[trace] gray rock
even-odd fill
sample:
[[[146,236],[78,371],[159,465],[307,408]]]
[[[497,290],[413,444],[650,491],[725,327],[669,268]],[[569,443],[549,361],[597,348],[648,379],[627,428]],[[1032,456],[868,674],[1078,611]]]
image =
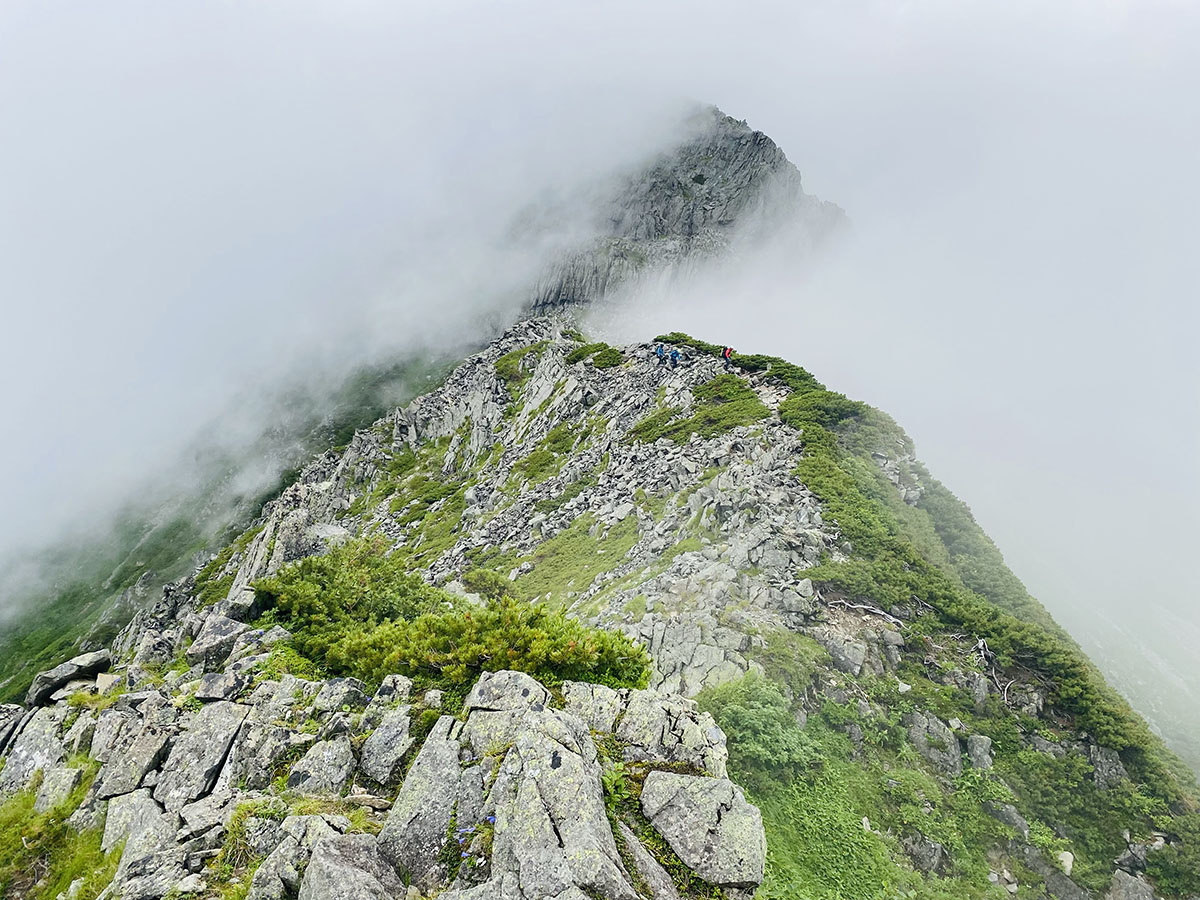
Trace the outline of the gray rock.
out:
[[[91,744],[91,755],[102,763],[107,762],[113,754],[126,747],[134,738],[140,726],[137,716],[130,712],[114,708],[101,711],[98,717]]]
[[[301,886],[301,873],[315,846],[322,840],[336,836],[339,832],[322,817],[317,815],[287,817],[280,828],[282,838],[254,873],[246,900],[282,900],[296,896]]]
[[[199,700],[203,701],[226,700],[235,700],[249,682],[249,676],[226,671],[218,673],[207,673],[202,676],[194,695]]]
[[[212,789],[236,734],[248,712],[248,707],[224,701],[203,706],[186,724],[187,730],[176,740],[162,769],[162,775],[154,791],[155,798],[169,810],[177,810],[206,794]]]
[[[565,702],[564,706],[567,711],[579,717],[591,730],[602,733],[610,733],[614,730],[617,718],[623,707],[623,700],[620,693],[609,687],[593,684],[567,681],[562,683],[562,690]]]
[[[402,706],[385,713],[379,725],[363,744],[361,751],[361,770],[375,781],[385,785],[392,782],[403,758],[414,743],[410,735],[410,707]]]
[[[464,742],[470,746],[476,756],[496,754],[513,741],[520,730],[524,714],[530,710],[541,710],[549,704],[549,694],[544,687],[525,673],[506,670],[482,675],[466,699],[464,707],[469,713],[463,736]]]
[[[985,803],[984,808],[987,813],[1002,823],[1011,827],[1024,839],[1028,840],[1029,830],[1028,823],[1015,807],[1011,804],[999,804]]]
[[[374,728],[378,726],[389,709],[401,703],[407,703],[411,695],[412,683],[407,677],[397,674],[390,674],[384,678],[363,715],[363,728]]]
[[[50,697],[48,702],[53,702],[55,703],[66,700],[75,693],[83,693],[94,695],[98,692],[94,680],[90,678],[84,678],[69,681],[53,693]]]
[[[507,753],[488,800],[495,808],[496,825],[491,864],[493,874],[515,872],[526,895],[552,897],[573,889],[615,900],[635,900],[636,895],[623,868],[605,810],[600,767],[589,732],[579,719],[556,709],[527,710],[512,748]]]
[[[679,900],[679,894],[670,876],[657,862],[628,827],[622,822],[618,822],[618,835],[626,851],[631,858],[637,873],[650,891],[651,900]]]
[[[232,817],[236,809],[236,796],[231,793],[213,793],[193,803],[186,805],[179,812],[182,825],[177,835],[177,840],[186,841],[224,826]]]
[[[287,787],[302,793],[315,794],[339,794],[344,790],[355,770],[355,760],[349,740],[344,736],[314,744],[305,755],[292,769],[288,776]]]
[[[757,808],[747,803],[740,789],[728,780],[675,774],[656,770],[646,777],[641,798],[642,811],[684,863],[702,878],[716,885],[752,889],[762,882],[765,862],[766,843],[761,816]]]
[[[313,701],[313,709],[319,713],[331,713],[339,711],[359,710],[365,708],[369,701],[365,685],[356,678],[338,678],[326,681]]]
[[[367,834],[346,834],[323,839],[315,847],[305,872],[297,900],[393,900],[405,894],[406,887],[390,864],[380,855],[375,837]]]
[[[264,858],[280,844],[284,836],[280,822],[274,819],[252,816],[245,819],[245,829],[244,833],[246,844],[252,856]]]
[[[13,737],[20,723],[26,712],[24,708],[15,704],[0,704],[0,757],[4,756],[8,744]]]
[[[112,799],[109,803],[101,845],[102,851],[106,853],[123,841],[134,841],[143,831],[152,830],[166,835],[167,829],[163,826],[166,819],[163,809],[155,801],[148,790],[142,789]],[[174,838],[175,829],[171,828],[168,837]]]
[[[947,858],[943,845],[927,838],[918,831],[915,835],[904,838],[901,844],[916,870],[926,874],[940,872]]]
[[[1106,896],[1106,900],[1159,900],[1153,888],[1143,877],[1131,875],[1123,870],[1118,869],[1114,873],[1110,889]]]
[[[81,782],[83,770],[78,768],[69,768],[60,767],[46,770],[43,776],[43,780],[36,797],[34,808],[36,812],[44,812],[62,803]]]
[[[91,711],[82,712],[65,734],[63,740],[64,749],[68,756],[79,753],[88,754],[90,750],[95,732],[97,720],[97,715]]]
[[[501,710],[522,710],[549,705],[549,692],[527,673],[505,670],[481,675],[466,699],[464,706],[467,711],[482,710],[492,711]]]
[[[1088,749],[1088,758],[1093,767],[1093,780],[1100,789],[1106,790],[1128,779],[1128,775],[1116,751],[1093,744],[1089,744]]]
[[[122,794],[126,794],[141,786],[146,775],[159,767],[167,756],[171,734],[166,729],[145,725],[129,745],[111,756],[98,773],[94,789],[96,796],[100,799],[106,799]]]
[[[962,773],[962,763],[961,752],[957,736],[936,716],[918,711],[914,711],[906,717],[909,739],[920,755],[941,772],[954,778]]]
[[[67,711],[65,706],[39,708],[25,722],[11,747],[0,775],[0,795],[13,793],[26,787],[37,771],[45,771],[57,767],[65,757],[60,730]]]
[[[665,695],[650,691],[631,691],[625,713],[617,726],[616,735],[625,745],[624,757],[631,761],[687,763],[715,777],[724,777],[726,773],[727,752],[725,736],[708,713],[700,713],[693,701],[673,695]]]
[[[396,867],[411,874],[412,883],[426,892],[438,883],[444,874],[438,858],[447,841],[447,831],[458,793],[460,774],[458,734],[462,727],[452,716],[441,716],[415,758],[379,836],[379,847],[384,857]]]
[[[984,770],[992,769],[993,759],[991,751],[992,745],[992,739],[985,735],[970,735],[967,739],[967,756],[973,768]]]
[[[1069,878],[1070,870],[1064,871],[1057,866],[1050,863],[1040,850],[1027,844],[1020,847],[1024,862],[1031,870],[1044,879],[1045,888],[1048,896],[1057,900],[1092,900],[1092,894]],[[1073,862],[1073,856],[1068,854],[1068,858]]]
[[[193,665],[202,665],[206,671],[212,671],[220,667],[229,654],[239,636],[249,629],[247,625],[213,611],[204,621],[203,627],[186,652],[187,661]]]
[[[25,698],[25,705],[30,706],[39,706],[48,702],[55,691],[71,681],[92,676],[108,669],[111,664],[111,655],[106,648],[75,657],[50,670],[39,673],[35,676]]]

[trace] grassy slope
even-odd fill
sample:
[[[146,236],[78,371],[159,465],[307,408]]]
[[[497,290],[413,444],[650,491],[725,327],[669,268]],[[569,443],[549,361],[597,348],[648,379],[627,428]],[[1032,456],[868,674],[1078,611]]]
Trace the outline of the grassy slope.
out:
[[[736,359],[741,368],[764,373],[793,390],[781,409],[781,418],[804,433],[806,450],[797,474],[819,497],[854,549],[848,562],[823,564],[809,574],[829,592],[883,606],[926,604],[935,615],[921,617],[912,630],[932,648],[950,646],[956,636],[985,637],[1002,667],[1046,686],[1051,708],[1047,721],[1018,716],[1001,704],[979,713],[965,693],[932,680],[932,673],[908,661],[900,676],[915,689],[899,696],[894,685],[863,679],[852,688],[887,712],[860,722],[857,707],[826,704],[810,730],[817,735],[818,773],[838,772],[836,792],[823,774],[791,780],[792,803],[780,804],[778,786],[761,794],[776,861],[766,896],[883,897],[895,890],[916,890],[915,896],[942,897],[938,878],[900,888],[906,877],[877,861],[878,846],[846,855],[848,866],[835,875],[804,864],[813,819],[828,822],[827,840],[857,816],[865,816],[889,835],[921,830],[960,854],[953,874],[965,879],[944,896],[977,896],[983,846],[1012,836],[978,813],[982,799],[1019,803],[1034,827],[1030,840],[1051,855],[1069,847],[1077,858],[1075,878],[1094,890],[1105,888],[1114,857],[1124,850],[1123,828],[1143,837],[1156,829],[1191,836],[1183,846],[1151,857],[1151,870],[1162,892],[1178,897],[1200,889],[1200,823],[1193,775],[1161,743],[1005,565],[997,548],[979,527],[964,504],[918,468],[927,491],[915,508],[905,504],[870,456],[878,448],[911,450],[911,442],[889,416],[824,388],[810,374],[783,360],[751,355]],[[957,785],[946,794],[933,783],[911,790],[897,774],[918,768],[898,728],[903,713],[921,707],[995,737],[996,767],[1005,782],[990,778]],[[1068,740],[1081,730],[1118,751],[1132,778],[1108,792],[1095,787],[1086,758],[1074,753],[1061,760],[1025,749],[1023,735],[1037,730],[1050,740]],[[658,338],[716,355],[721,348],[676,333]],[[861,748],[850,748],[838,732],[853,722],[867,737]],[[1036,885],[1041,878],[1023,869],[1021,881]],[[731,728],[731,744],[747,737]],[[812,887],[820,874],[825,888]]]

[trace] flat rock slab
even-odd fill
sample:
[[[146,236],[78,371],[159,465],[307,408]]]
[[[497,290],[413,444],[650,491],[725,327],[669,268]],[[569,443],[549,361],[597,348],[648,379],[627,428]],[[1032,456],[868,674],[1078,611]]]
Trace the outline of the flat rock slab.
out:
[[[548,690],[526,673],[508,670],[482,674],[465,701],[465,710],[524,710],[547,705],[550,700]]]
[[[141,786],[143,780],[150,771],[157,769],[167,755],[170,733],[165,729],[145,725],[126,750],[112,755],[102,768],[97,777],[95,793],[98,799],[106,799],[130,792]]]
[[[313,745],[301,760],[292,768],[287,780],[287,788],[304,793],[313,794],[340,794],[354,773],[355,761],[349,739],[342,736],[332,740],[321,741]]]
[[[103,649],[75,657],[50,670],[42,672],[35,676],[26,696],[26,706],[39,706],[47,703],[56,691],[71,681],[90,677],[108,669],[111,664],[111,655],[107,649]]]
[[[385,712],[379,725],[363,744],[361,754],[361,770],[377,782],[385,785],[391,783],[404,756],[414,743],[410,733],[410,707],[404,706]]]
[[[763,879],[766,849],[765,835],[759,810],[747,802],[741,790],[729,780],[676,774],[655,770],[646,777],[641,797],[642,810],[656,830],[664,837],[681,860],[703,879],[718,886],[742,888],[755,888]]]
[[[380,852],[396,867],[402,867],[411,874],[413,884],[426,891],[438,883],[443,869],[437,858],[447,842],[447,832],[458,794],[461,772],[459,760],[460,742],[457,736],[462,726],[451,716],[442,716],[434,726],[408,772],[379,838]]]
[[[41,707],[24,723],[8,754],[4,768],[0,772],[0,795],[21,790],[27,786],[37,771],[45,771],[58,766],[64,758],[61,728],[67,712],[66,707]]]
[[[207,673],[202,676],[194,696],[200,701],[234,700],[249,682],[249,676],[230,672]]]
[[[83,770],[78,768],[54,768],[46,771],[36,798],[34,808],[36,812],[44,812],[51,809],[64,801],[81,782]]]
[[[202,664],[208,671],[217,668],[228,656],[239,636],[249,629],[247,625],[215,612],[207,617],[201,630],[186,652],[186,659],[192,665]]]
[[[162,769],[162,773],[153,795],[166,809],[175,811],[205,795],[212,789],[235,736],[249,711],[248,707],[224,701],[203,706],[188,722],[186,731],[177,738]]]
[[[406,887],[390,864],[380,855],[375,837],[368,834],[347,834],[323,839],[315,847],[305,872],[297,900],[391,900],[405,895]]]

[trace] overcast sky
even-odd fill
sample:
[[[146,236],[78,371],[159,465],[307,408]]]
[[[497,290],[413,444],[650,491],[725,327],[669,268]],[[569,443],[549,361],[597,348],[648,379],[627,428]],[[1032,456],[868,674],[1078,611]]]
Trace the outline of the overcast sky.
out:
[[[801,285],[764,269],[714,298],[678,303],[645,319],[798,360],[831,386],[890,411],[912,435],[931,470],[965,500],[1033,591],[1095,650],[1121,626],[1199,686],[1196,548],[1200,541],[1200,375],[1195,358],[1200,248],[1200,11],[1190,2],[1000,2],[656,3],[254,2],[73,4],[9,0],[0,7],[0,415],[6,439],[0,443],[0,554],[110,507],[229,403],[295,368],[314,373],[461,330],[520,265],[496,257],[490,240],[525,201],[638,158],[659,142],[683,102],[712,102],[775,138],[803,173],[810,191],[847,209],[854,230],[837,255]]]

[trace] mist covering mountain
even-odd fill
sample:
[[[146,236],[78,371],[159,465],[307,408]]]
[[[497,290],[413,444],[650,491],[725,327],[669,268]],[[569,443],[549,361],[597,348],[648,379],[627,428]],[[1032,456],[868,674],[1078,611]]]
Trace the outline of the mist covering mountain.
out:
[[[791,896],[1046,897],[1188,897],[1199,888],[1195,779],[1099,675],[1115,658],[1089,660],[1015,575],[966,507],[919,462],[912,440],[889,416],[825,387],[797,357],[787,360],[741,346],[730,370],[718,360],[720,345],[664,327],[616,347],[595,338],[632,328],[706,294],[735,298],[742,267],[787,262],[802,280],[851,226],[840,209],[803,191],[798,171],[766,135],[713,109],[701,109],[641,163],[539,199],[502,228],[495,252],[519,260],[492,283],[487,316],[456,330],[457,342],[370,361],[347,383],[290,394],[291,416],[195,461],[193,479],[127,512],[114,538],[48,557],[53,578],[4,640],[7,705],[0,721],[0,789],[65,817],[101,850],[106,868],[53,870],[86,894],[111,877],[113,896],[338,896],[339,882],[380,898],[410,888],[448,898]],[[1156,703],[1137,704],[1183,753],[1196,720],[1174,713],[1160,686],[1117,680],[1132,699],[1151,687]],[[1194,689],[1186,673],[1166,667],[1180,702]],[[37,883],[15,877],[12,896],[36,896]],[[675,365],[654,356],[658,343],[680,354]]]

